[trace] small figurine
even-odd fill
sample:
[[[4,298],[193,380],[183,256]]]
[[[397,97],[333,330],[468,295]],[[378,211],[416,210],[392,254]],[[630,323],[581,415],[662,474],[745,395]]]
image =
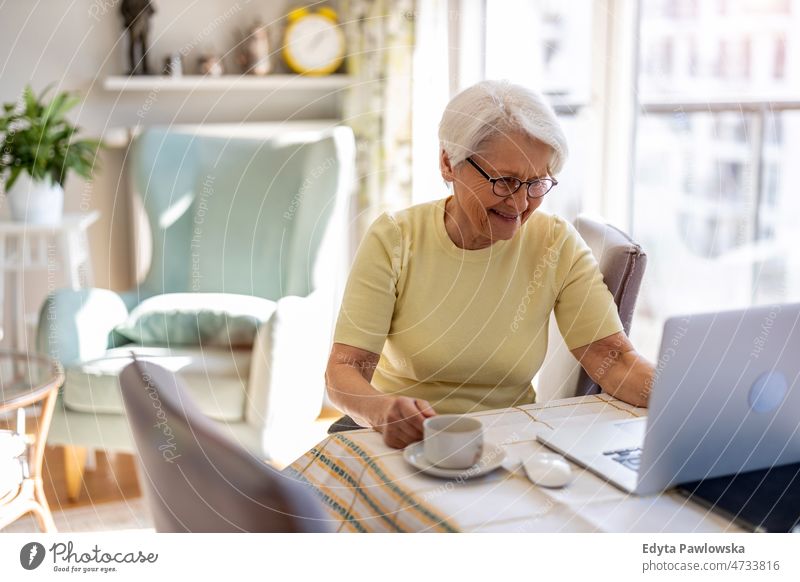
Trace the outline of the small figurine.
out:
[[[206,75],[212,77],[217,77],[223,75],[224,69],[222,62],[216,55],[204,54],[198,60],[199,73],[202,75]]]
[[[269,43],[266,24],[256,23],[248,32],[241,35],[243,39],[240,43],[240,48],[238,56],[238,61],[243,73],[261,76],[267,75],[271,70]]]
[[[179,77],[183,75],[183,60],[180,52],[175,52],[165,57],[162,72],[163,75],[175,77]]]
[[[150,25],[150,19],[155,12],[151,0],[122,0],[120,10],[129,39],[129,75],[142,74],[149,75],[148,58],[148,37]],[[135,59],[137,45],[141,55],[140,60]]]

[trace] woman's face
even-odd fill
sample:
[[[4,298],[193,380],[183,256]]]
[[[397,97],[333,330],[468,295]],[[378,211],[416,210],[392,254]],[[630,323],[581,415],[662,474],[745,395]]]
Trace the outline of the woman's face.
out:
[[[499,240],[510,240],[530,216],[542,203],[543,198],[530,199],[527,195],[527,189],[524,184],[511,196],[503,199],[493,193],[492,184],[474,167],[467,160],[453,169],[450,165],[446,155],[442,152],[441,167],[444,179],[453,182],[456,207],[452,213],[462,238],[468,248],[483,248]],[[548,166],[553,154],[550,146],[521,133],[506,133],[491,138],[482,148],[482,153],[470,156],[491,178],[506,177],[515,177],[525,181],[548,176]]]

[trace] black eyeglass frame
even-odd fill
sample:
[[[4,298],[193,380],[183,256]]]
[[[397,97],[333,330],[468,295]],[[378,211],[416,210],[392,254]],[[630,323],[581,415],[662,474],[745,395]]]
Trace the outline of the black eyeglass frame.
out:
[[[504,198],[512,196],[525,184],[527,197],[531,199],[536,199],[541,198],[551,191],[554,186],[558,185],[558,181],[554,177],[538,178],[529,181],[525,181],[513,176],[504,176],[493,178],[478,165],[471,157],[467,157],[466,161],[470,163],[484,178],[492,184],[492,193],[499,197]],[[519,183],[512,191],[505,194],[500,194],[495,191],[496,183],[502,180],[507,182],[510,181],[515,181]],[[549,187],[542,195],[531,196],[531,187],[538,183],[543,184],[550,183]]]

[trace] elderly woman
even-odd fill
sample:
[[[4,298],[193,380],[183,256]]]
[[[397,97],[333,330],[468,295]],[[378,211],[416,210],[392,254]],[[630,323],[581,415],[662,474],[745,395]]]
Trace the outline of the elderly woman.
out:
[[[508,82],[484,81],[464,90],[450,101],[440,122],[440,168],[443,179],[453,186],[449,197],[380,216],[370,227],[358,249],[347,284],[325,377],[330,400],[360,425],[378,429],[389,446],[399,448],[421,439],[424,418],[440,413],[461,413],[533,403],[536,396],[531,381],[545,358],[549,317],[553,311],[567,346],[602,390],[635,406],[645,406],[655,368],[635,351],[625,334],[614,303],[590,250],[567,220],[538,210],[544,196],[555,186],[567,152],[565,137],[553,112],[538,94]]]

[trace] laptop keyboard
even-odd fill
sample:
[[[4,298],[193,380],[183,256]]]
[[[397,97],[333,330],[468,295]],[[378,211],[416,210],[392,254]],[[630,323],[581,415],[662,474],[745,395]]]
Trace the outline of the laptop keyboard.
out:
[[[618,463],[625,467],[638,472],[640,466],[642,449],[641,447],[632,447],[634,448],[622,449],[613,451],[609,451],[602,453]]]

